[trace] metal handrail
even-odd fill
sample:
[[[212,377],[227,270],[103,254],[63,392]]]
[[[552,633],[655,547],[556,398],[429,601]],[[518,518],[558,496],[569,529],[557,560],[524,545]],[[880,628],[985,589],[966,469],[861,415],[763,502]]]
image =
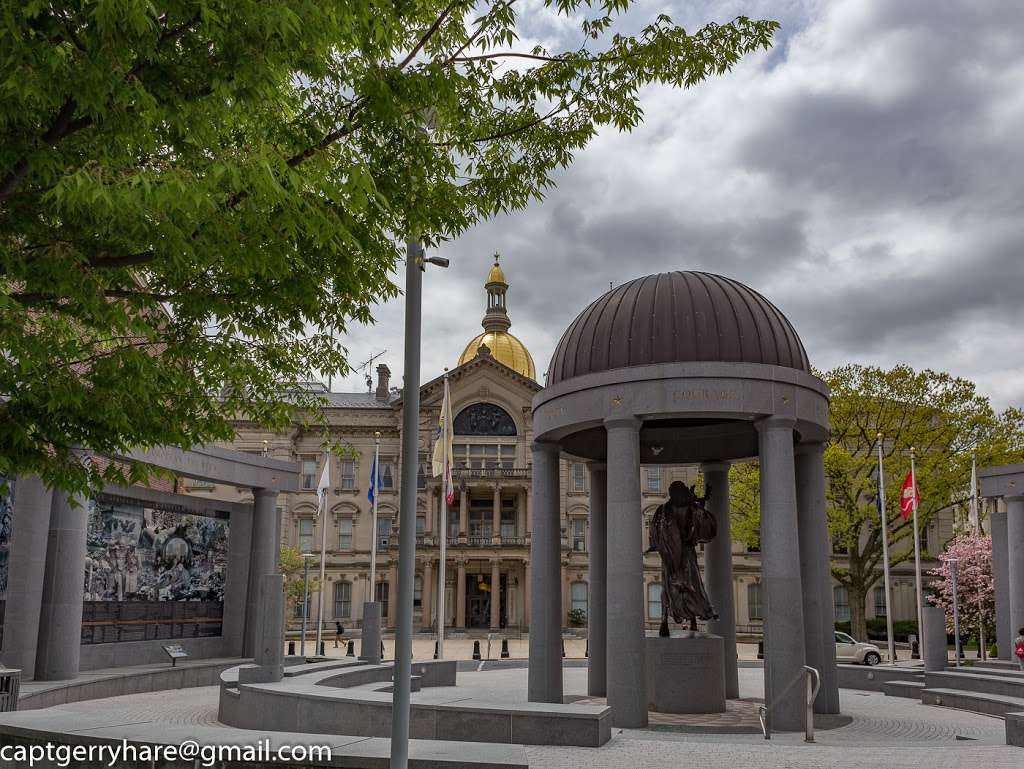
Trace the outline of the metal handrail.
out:
[[[758,716],[763,735],[765,740],[771,740],[770,727],[767,720],[767,707],[764,705],[760,705],[758,709]]]
[[[805,731],[805,742],[812,743],[815,741],[814,736],[814,729],[813,706],[821,686],[821,681],[820,672],[813,667],[805,665],[803,668],[806,673],[807,689],[807,705]],[[814,681],[813,688],[811,683],[812,677]]]

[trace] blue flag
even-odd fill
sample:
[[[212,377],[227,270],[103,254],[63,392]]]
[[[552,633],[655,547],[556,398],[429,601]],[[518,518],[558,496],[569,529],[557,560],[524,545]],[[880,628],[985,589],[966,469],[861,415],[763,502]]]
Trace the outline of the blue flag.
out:
[[[373,503],[377,492],[381,485],[381,478],[379,469],[375,457],[371,472],[370,482],[367,494],[368,501],[372,504]]]

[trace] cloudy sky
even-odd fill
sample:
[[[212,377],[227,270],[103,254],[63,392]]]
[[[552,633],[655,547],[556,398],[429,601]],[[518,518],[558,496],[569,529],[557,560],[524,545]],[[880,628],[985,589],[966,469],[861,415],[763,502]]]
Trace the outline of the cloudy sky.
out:
[[[558,179],[558,189],[525,211],[482,224],[440,251],[452,260],[449,271],[428,270],[424,294],[423,380],[454,364],[468,339],[478,332],[485,301],[482,283],[494,252],[499,250],[511,286],[508,302],[513,332],[529,346],[542,377],[559,336],[580,310],[609,287],[648,273],[677,269],[703,269],[736,278],[770,297],[793,322],[814,364],[822,369],[847,362],[939,368],[972,379],[1000,406],[1024,404],[1024,132],[1024,15],[1017,0],[725,0],[721,2],[642,2],[630,15],[638,23],[664,11],[689,29],[740,14],[778,19],[783,26],[774,51],[746,58],[733,72],[688,91],[652,88],[644,94],[645,123],[631,135],[605,131]],[[386,349],[384,359],[401,382],[403,302],[399,299],[377,309],[377,326],[352,329],[345,342],[355,363]],[[557,51],[565,27],[546,18],[532,0],[522,12],[527,35]],[[353,376],[334,389],[362,389],[361,376]]]

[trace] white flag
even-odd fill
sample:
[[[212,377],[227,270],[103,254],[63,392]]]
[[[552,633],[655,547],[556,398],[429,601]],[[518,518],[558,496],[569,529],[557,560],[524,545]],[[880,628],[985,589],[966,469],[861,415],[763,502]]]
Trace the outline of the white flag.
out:
[[[325,509],[327,493],[330,483],[329,473],[330,459],[329,453],[325,458],[324,466],[317,488],[317,492],[319,501],[318,506],[318,515]]]
[[[432,473],[433,477],[442,476],[442,484],[444,494],[448,504],[453,504],[455,493],[452,475],[452,426],[450,396],[447,374],[444,379],[444,394],[440,417],[435,433],[435,440],[432,459]]]
[[[976,459],[972,454],[971,484],[969,502],[969,523],[972,533],[977,534],[979,531],[980,525],[977,494],[977,482]]]

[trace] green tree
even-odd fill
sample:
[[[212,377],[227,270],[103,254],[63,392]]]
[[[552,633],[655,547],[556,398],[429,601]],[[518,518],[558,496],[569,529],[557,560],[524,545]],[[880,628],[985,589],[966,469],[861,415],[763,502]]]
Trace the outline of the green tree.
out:
[[[280,550],[279,561],[280,570],[285,577],[286,618],[295,616],[295,607],[302,604],[305,594],[303,554],[296,548],[285,547]],[[319,592],[320,586],[319,579],[313,574],[318,568],[318,564],[310,564],[311,568],[308,584],[310,600],[307,617],[311,618],[315,615],[314,595]]]
[[[313,373],[345,374],[346,351],[325,331],[371,321],[371,303],[397,295],[392,278],[409,232],[435,248],[480,220],[542,198],[557,172],[604,127],[629,131],[643,119],[639,95],[648,83],[687,88],[731,68],[743,54],[770,46],[777,23],[741,17],[688,32],[660,14],[644,25],[625,19],[635,0],[549,0],[528,12],[557,14],[576,42],[561,52],[525,45],[516,0],[414,0],[390,4],[359,0],[33,0],[8,5],[0,16],[0,312],[0,475],[33,472],[66,489],[124,477],[120,465],[85,466],[71,460],[75,445],[103,453],[162,444],[181,446],[233,438],[230,417],[242,412],[272,429],[286,425],[297,408],[316,414],[316,403],[293,394]]]
[[[830,534],[839,557],[833,563],[833,576],[848,589],[852,633],[859,638],[867,638],[866,603],[870,590],[883,579],[881,520],[876,506],[878,433],[883,435],[887,525],[892,565],[913,558],[913,525],[901,517],[899,502],[902,486],[910,466],[910,448],[916,449],[916,480],[922,496],[918,515],[923,547],[925,527],[940,511],[961,508],[968,498],[972,450],[976,455],[979,466],[1024,461],[1024,412],[1013,407],[998,414],[970,381],[932,370],[917,371],[903,365],[888,369],[848,364],[820,375],[830,388],[830,441],[824,457],[828,487],[827,506]],[[751,544],[759,540],[758,472],[756,462],[734,467],[731,472],[733,525],[737,538]]]

